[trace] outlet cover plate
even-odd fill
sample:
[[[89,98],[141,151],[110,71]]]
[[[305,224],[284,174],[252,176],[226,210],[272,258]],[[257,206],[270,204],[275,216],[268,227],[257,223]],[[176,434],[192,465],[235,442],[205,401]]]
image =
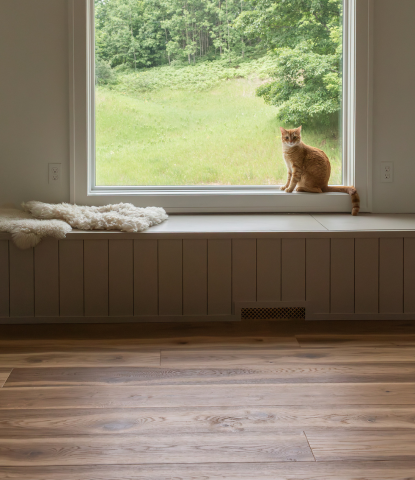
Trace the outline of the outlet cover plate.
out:
[[[51,163],[47,166],[49,166],[49,184],[60,184],[62,179],[62,164],[55,163]]]
[[[393,162],[381,162],[381,170],[380,168],[381,182],[384,183],[389,183],[393,182],[394,174]]]

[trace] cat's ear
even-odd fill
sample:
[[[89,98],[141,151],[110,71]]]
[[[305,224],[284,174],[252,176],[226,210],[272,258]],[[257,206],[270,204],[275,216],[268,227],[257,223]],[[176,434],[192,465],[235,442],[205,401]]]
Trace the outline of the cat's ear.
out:
[[[287,132],[283,127],[280,127],[280,130],[283,135]]]
[[[300,133],[301,133],[302,127],[301,125],[300,128],[299,126],[296,130]]]

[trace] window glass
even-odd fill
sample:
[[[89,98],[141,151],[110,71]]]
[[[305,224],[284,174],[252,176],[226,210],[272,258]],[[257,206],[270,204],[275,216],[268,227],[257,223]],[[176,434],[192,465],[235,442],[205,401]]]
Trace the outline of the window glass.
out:
[[[342,148],[341,127],[342,93],[342,0],[95,0],[96,76],[96,186],[187,185],[221,186],[232,185],[278,185],[286,182],[286,167],[283,160],[279,127],[292,128],[303,125],[303,142],[324,150],[329,157],[332,165],[330,184],[342,184]]]

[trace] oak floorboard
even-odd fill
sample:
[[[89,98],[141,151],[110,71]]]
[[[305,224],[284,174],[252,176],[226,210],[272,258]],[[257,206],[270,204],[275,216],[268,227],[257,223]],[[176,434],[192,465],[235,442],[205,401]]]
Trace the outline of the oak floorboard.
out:
[[[231,463],[180,464],[120,465],[68,466],[20,467],[0,467],[0,480],[319,480],[415,480],[415,462],[338,462],[331,462]]]
[[[237,462],[241,463],[279,461],[315,461],[302,431],[286,432],[281,433],[241,435],[235,434],[212,435],[208,434],[200,435],[196,434],[178,435],[127,435],[97,436],[91,435],[32,438],[0,437],[0,466],[63,465],[145,464],[158,463],[184,463],[213,462],[218,463]]]
[[[156,367],[160,365],[160,350],[156,349],[144,349],[140,351],[131,352],[127,351],[95,352],[51,352],[19,353],[4,353],[0,354],[0,365],[13,368],[18,367],[48,367],[57,366],[74,367],[97,366],[141,366]]]
[[[338,430],[315,431],[311,430],[305,431],[308,440],[317,461],[347,460],[345,461],[364,460],[384,461],[386,460],[415,461],[415,430],[392,430],[380,431],[358,430],[348,430],[342,429]]]
[[[276,349],[242,349],[234,350],[230,349],[202,350],[161,350],[161,366],[173,368],[198,367],[212,367],[266,365],[285,363],[303,364],[310,362],[316,364],[336,362],[340,363],[397,362],[413,362],[415,358],[415,348],[411,347],[360,347],[340,348],[335,349],[321,348],[308,349],[304,348],[293,350],[286,349],[282,350]]]
[[[350,347],[367,347],[408,346],[415,346],[415,335],[396,335],[390,334],[392,335],[297,335],[296,337],[301,347],[312,348],[327,348]]]
[[[114,465],[104,465],[61,467],[0,467],[0,480],[173,480],[228,480],[395,480],[415,480],[415,462],[389,462],[326,462],[260,463],[220,463],[190,464]]]
[[[146,339],[150,341],[168,338],[172,340],[185,337],[220,337],[224,338],[245,337],[266,337],[325,334],[344,335],[358,334],[415,335],[415,320],[404,320],[378,320],[357,322],[328,320],[307,322],[302,321],[278,322],[265,320],[250,322],[231,322],[227,321],[193,322],[128,323],[124,324],[117,323],[93,324],[47,324],[25,325],[10,324],[0,325],[0,347],[9,341],[16,342],[33,342],[48,340],[49,342],[102,340],[116,342],[126,339]]]
[[[0,368],[0,388],[3,387],[7,380],[12,370],[11,368]]]
[[[415,405],[415,383],[333,384],[320,384],[306,384],[254,385],[219,385],[147,386],[143,387],[135,386],[66,387],[51,387],[35,388],[29,387],[0,389],[0,409],[51,409],[84,408],[121,408],[162,407],[227,406],[303,405],[397,405]]]
[[[334,429],[351,430],[355,429],[368,431],[379,430],[415,429],[415,406],[392,405],[388,406],[342,405],[306,406],[213,407],[155,408],[150,407],[115,409],[66,409],[49,411],[32,409],[24,410],[0,410],[0,431],[2,436],[26,436],[101,435],[110,436],[114,434],[142,434],[147,435],[158,434],[167,436],[181,434],[225,434],[229,433],[252,434],[267,434],[283,429],[309,429],[330,430]]]
[[[146,347],[151,348],[166,348],[170,349],[177,348],[225,348],[234,346],[251,348],[255,347],[262,348],[265,346],[275,348],[299,348],[300,345],[294,336],[237,336],[233,337],[227,336],[191,336],[171,338],[121,338],[99,339],[75,339],[71,340],[66,338],[56,339],[39,339],[35,340],[25,339],[14,339],[6,340],[0,339],[0,345],[2,353],[6,349],[18,349],[23,353],[41,350],[42,352],[49,351],[68,351],[72,352],[110,349],[111,350],[120,350],[140,348]],[[100,329],[104,326],[100,324]]]
[[[321,364],[308,363],[303,365],[299,365],[288,363],[279,363],[274,366],[267,365],[263,366],[224,368],[192,368],[182,369],[161,367],[157,368],[145,367],[64,367],[14,368],[3,387],[54,387],[115,385],[120,386],[160,385],[235,384],[271,384],[306,383],[413,383],[415,378],[415,363],[383,363],[353,363],[343,364],[339,363]]]

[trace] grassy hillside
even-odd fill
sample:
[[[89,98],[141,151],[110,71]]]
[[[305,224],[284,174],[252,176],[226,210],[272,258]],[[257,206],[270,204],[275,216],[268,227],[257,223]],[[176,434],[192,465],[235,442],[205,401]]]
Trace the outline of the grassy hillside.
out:
[[[285,182],[286,170],[282,157],[279,127],[275,108],[265,105],[263,100],[255,96],[255,89],[262,83],[270,64],[263,63],[237,69],[224,66],[216,66],[210,70],[203,66],[176,69],[171,67],[156,68],[137,74],[130,73],[120,77],[117,85],[111,87],[98,87],[97,94],[97,185],[273,185]],[[310,131],[305,128],[304,135],[305,142],[323,149],[328,155],[332,163],[331,184],[341,183],[341,167],[339,142],[331,130]]]

